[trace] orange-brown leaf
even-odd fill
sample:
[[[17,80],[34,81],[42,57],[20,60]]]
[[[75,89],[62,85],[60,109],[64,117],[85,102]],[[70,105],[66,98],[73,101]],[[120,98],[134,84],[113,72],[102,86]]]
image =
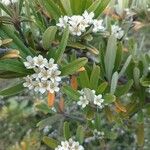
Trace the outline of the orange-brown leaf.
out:
[[[77,79],[76,75],[72,75],[71,78],[71,87],[75,90],[77,90],[78,86]]]
[[[50,93],[49,91],[48,96],[48,105],[49,107],[53,107],[55,102],[55,93]]]

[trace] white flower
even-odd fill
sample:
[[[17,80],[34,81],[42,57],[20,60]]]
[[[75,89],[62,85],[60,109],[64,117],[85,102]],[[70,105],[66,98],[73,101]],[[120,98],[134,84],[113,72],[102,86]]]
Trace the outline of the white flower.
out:
[[[105,28],[104,27],[102,24],[103,22],[103,20],[99,20],[95,19],[93,21],[94,28],[93,26],[93,32],[95,33],[100,31],[104,31]]]
[[[74,141],[71,139],[67,140],[69,141],[62,141],[61,144],[62,145],[60,145],[56,148],[54,149],[57,150],[84,150],[84,147],[83,146],[79,144],[79,142]]]
[[[30,90],[34,88],[33,82],[31,77],[28,75],[28,76],[24,78],[26,82],[24,83],[23,84],[24,87],[28,87]]]
[[[69,18],[68,16],[64,16],[64,17],[59,18],[59,23],[57,23],[57,27],[58,26],[62,28],[65,28],[67,26]]]
[[[27,62],[24,62],[24,64],[27,69],[31,69],[35,67],[34,64],[33,58],[31,56],[27,56],[26,58]]]
[[[26,77],[25,79],[26,81],[23,85],[25,86],[23,87],[28,87],[30,89],[34,89],[34,91],[42,93],[42,94],[46,92],[47,91],[52,93],[60,91],[59,90],[59,83],[61,80],[61,76],[60,78],[61,71],[58,70],[58,65],[56,64],[54,64],[54,60],[52,57],[49,61],[41,55],[40,55],[33,58],[30,56],[27,57],[27,62],[24,62],[24,64],[27,69],[31,69],[32,68],[35,72],[35,73],[31,75]]]
[[[50,82],[49,86],[47,90],[51,93],[58,92],[59,90],[59,86],[58,88],[59,84],[58,82]]]
[[[44,67],[43,69],[41,69],[38,75],[38,77],[45,81],[49,79],[48,78],[52,77],[51,76],[51,70],[47,69],[47,71]]]
[[[83,15],[82,15],[88,24],[92,24],[93,23],[94,13],[93,12],[89,13],[86,11],[84,11]]]
[[[99,131],[96,129],[94,129],[93,133],[95,138],[98,139],[103,139],[105,134],[103,131]]]
[[[103,108],[103,105],[104,99],[102,99],[102,95],[100,93],[99,95],[95,95],[94,98],[94,104],[100,107],[101,108]]]
[[[54,59],[52,57],[47,64],[46,67],[46,68],[51,69],[58,69],[58,65],[56,64],[54,64]]]
[[[48,62],[46,58],[42,58],[44,57],[42,55],[38,55],[38,56],[33,58],[34,64],[35,66],[41,68],[45,67]]]
[[[77,103],[79,106],[80,104],[82,108],[85,108],[89,103],[88,99],[84,96],[80,96],[79,101]]]
[[[66,28],[67,24],[69,26],[69,30],[71,34],[77,36],[81,36],[82,34],[82,33],[86,32],[87,28],[89,27],[89,29],[92,25],[94,26],[93,31],[94,32],[104,31],[104,26],[103,28],[102,23],[103,21],[101,20],[93,19],[94,17],[94,13],[92,12],[89,13],[85,10],[83,14],[81,15],[74,15],[70,17],[66,16],[59,18],[59,23],[56,25],[62,28]]]
[[[57,81],[57,82],[61,81],[61,78],[59,76],[61,73],[61,71],[57,70],[52,70],[51,73],[50,77],[51,81],[54,81],[52,82]]]
[[[12,3],[15,3],[19,0],[1,0],[1,2],[5,5],[10,5],[12,1]]]
[[[121,39],[123,37],[124,33],[124,32],[120,27],[116,25],[112,25],[111,28],[111,34],[115,36],[117,39]]]

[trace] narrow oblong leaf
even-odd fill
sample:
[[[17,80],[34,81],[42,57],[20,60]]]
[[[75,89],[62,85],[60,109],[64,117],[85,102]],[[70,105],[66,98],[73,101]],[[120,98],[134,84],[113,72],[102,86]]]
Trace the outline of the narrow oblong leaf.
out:
[[[61,74],[62,76],[69,75],[74,73],[86,64],[88,60],[86,59],[88,58],[80,58],[78,59],[77,59],[74,61],[66,65],[61,68]]]
[[[71,7],[70,0],[60,0],[61,3],[65,11],[68,16],[72,15],[72,11]]]
[[[49,48],[51,43],[55,40],[55,36],[57,31],[57,27],[55,26],[49,26],[51,27],[47,28],[43,35],[42,40],[43,46],[46,50],[47,49]]]
[[[98,86],[97,91],[98,94],[102,94],[104,92],[108,85],[108,82],[104,82]]]
[[[99,17],[104,10],[107,6],[111,0],[101,0],[101,2],[99,6],[97,8],[95,12],[96,17]]]
[[[18,48],[18,49],[23,57],[25,57],[29,55],[33,56],[32,52],[27,48],[24,44],[14,33],[10,28],[5,25],[0,24],[2,25],[0,25],[0,30],[2,30],[9,38],[13,39],[13,41],[16,45]]]
[[[66,48],[69,36],[69,28],[68,27],[64,29],[64,31],[61,42],[60,41],[60,45],[56,52],[55,56],[55,60],[58,62],[60,62],[62,58],[65,51],[65,47]]]
[[[108,93],[108,95],[107,93],[104,97],[104,102],[105,104],[109,104],[113,102],[115,102],[116,98],[113,94]]]
[[[0,92],[0,96],[6,97],[10,96],[15,95],[23,91],[25,88],[23,87],[23,83],[19,83],[17,84],[12,86],[5,89],[1,91]]]
[[[128,93],[128,92],[132,86],[133,84],[133,80],[129,80],[125,85],[118,86],[115,92],[115,95],[119,97],[127,93]]]
[[[80,95],[77,91],[73,90],[70,86],[64,86],[62,89],[63,93],[65,93],[68,97],[72,98],[72,99],[77,101],[79,99]]]
[[[117,43],[117,42],[116,38],[112,35],[111,35],[108,40],[106,52],[104,60],[105,66],[106,76],[109,81],[111,81],[112,72],[114,68],[114,65],[116,57]]]
[[[54,19],[58,20],[59,18],[59,16],[60,18],[62,14],[61,10],[57,4],[58,3],[56,3],[52,0],[46,0],[42,1],[44,0],[39,0],[40,4],[42,4],[43,7],[44,5],[44,7],[47,11],[49,15],[53,17]]]
[[[117,87],[118,79],[118,72],[115,72],[112,77],[111,84],[110,93],[113,94],[115,93]]]
[[[127,59],[121,70],[119,74],[119,78],[124,74],[127,68],[131,61],[132,57],[131,54]]]
[[[68,122],[64,122],[63,130],[65,139],[67,140],[71,137],[69,123]]]
[[[90,83],[87,71],[86,70],[79,73],[79,75],[78,79],[79,79],[80,86],[83,88],[90,88]]]
[[[99,6],[101,2],[101,0],[97,0],[93,2],[91,6],[86,10],[89,12],[95,12],[95,11]]]
[[[53,149],[55,149],[59,144],[59,142],[49,137],[45,136],[44,138],[43,136],[43,142],[49,147]]]
[[[83,127],[82,126],[78,126],[76,133],[77,140],[78,140],[80,144],[82,144],[84,140],[84,134],[85,132]]]
[[[33,71],[31,70],[27,70],[23,64],[23,63],[17,60],[11,59],[7,59],[5,60],[0,60],[0,70],[5,71],[9,71],[18,73],[26,75],[33,73]]]
[[[90,88],[96,90],[97,88],[100,77],[100,67],[98,66],[94,66],[91,74],[90,81]]]

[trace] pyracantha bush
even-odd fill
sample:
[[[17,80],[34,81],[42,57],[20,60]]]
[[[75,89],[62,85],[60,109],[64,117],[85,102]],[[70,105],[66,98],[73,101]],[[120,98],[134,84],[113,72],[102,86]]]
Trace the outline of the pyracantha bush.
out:
[[[128,0],[46,0],[1,0],[0,3],[0,64],[0,78],[5,79],[9,79],[18,78],[17,82],[15,85],[0,91],[0,96],[7,97],[19,94],[31,96],[32,93],[42,100],[35,102],[34,108],[39,114],[41,121],[37,124],[37,128],[43,133],[42,141],[52,149],[57,150],[73,150],[124,149],[128,149],[127,145],[144,148],[144,136],[145,122],[150,111],[150,57],[149,44],[146,35],[149,30],[150,6],[149,1],[145,1],[144,5],[140,1]],[[122,145],[116,145],[112,143],[122,141]]]

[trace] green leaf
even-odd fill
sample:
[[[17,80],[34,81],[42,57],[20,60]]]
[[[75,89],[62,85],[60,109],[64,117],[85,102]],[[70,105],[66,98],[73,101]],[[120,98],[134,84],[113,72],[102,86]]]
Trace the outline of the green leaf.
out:
[[[100,6],[101,2],[101,0],[95,0],[92,4],[87,10],[89,12],[95,12],[98,7]]]
[[[66,48],[69,36],[69,28],[68,27],[64,29],[64,31],[61,42],[60,41],[60,45],[57,51],[56,50],[55,59],[57,62],[60,62],[62,58],[65,51],[65,47]]]
[[[106,76],[110,83],[112,74],[114,67],[114,65],[116,57],[117,43],[117,42],[116,38],[112,35],[111,35],[108,40],[108,42],[105,56],[104,61],[105,62],[105,66]]]
[[[41,129],[45,128],[43,127],[50,125],[48,126],[52,125],[57,122],[61,120],[62,119],[63,119],[61,114],[57,114],[55,115],[54,115],[43,120],[38,123],[37,126],[38,127]]]
[[[83,4],[82,0],[70,0],[72,11],[74,15],[80,15],[82,12],[82,4]]]
[[[62,16],[60,15],[63,15],[61,11],[61,10],[57,4],[58,3],[56,3],[52,0],[46,0],[42,1],[44,0],[39,0],[40,3],[43,7],[44,5],[44,7],[47,11],[50,16],[53,16],[51,17],[57,20]]]
[[[79,75],[78,79],[79,79],[80,86],[83,88],[90,88],[90,83],[87,71],[86,70],[79,73]]]
[[[100,77],[100,67],[95,65],[94,67],[93,65],[93,68],[90,79],[90,88],[96,90],[97,88]]]
[[[70,16],[72,15],[72,11],[71,7],[70,0],[60,0],[61,3],[67,15]]]
[[[99,6],[97,8],[95,12],[95,16],[98,17],[99,17],[104,10],[107,6],[108,4],[111,0],[101,0],[101,2]]]
[[[104,102],[106,105],[111,103],[115,101],[116,99],[116,97],[112,94],[109,93],[105,95],[104,98]]]
[[[118,79],[118,72],[115,72],[112,77],[111,84],[110,93],[113,94],[115,93],[117,87]]]
[[[140,80],[141,85],[145,87],[149,87],[150,83],[150,82],[149,78],[142,77]]]
[[[1,29],[9,38],[13,39],[13,41],[15,44],[15,46],[16,44],[22,56],[25,57],[29,55],[33,56],[33,54],[31,52],[24,44],[14,33],[14,31],[13,31],[8,27],[6,25],[2,25],[1,23],[0,27],[0,31]]]
[[[59,144],[59,142],[49,137],[45,136],[44,138],[43,136],[43,142],[49,147],[53,149],[55,149]]]
[[[98,130],[102,129],[101,128],[101,119],[100,114],[96,113],[95,118],[95,128]]]
[[[44,49],[49,49],[50,48],[50,44],[55,40],[55,36],[57,31],[57,27],[55,26],[49,26],[51,27],[47,28],[43,35],[42,40],[43,45]]]
[[[123,75],[124,75],[125,72],[127,68],[131,61],[132,57],[131,54],[127,59],[122,68],[119,74],[119,78]]]
[[[72,99],[77,101],[79,99],[80,95],[77,91],[73,90],[70,86],[63,86],[62,90],[64,94],[65,93],[69,98],[73,98]]]
[[[5,89],[1,91],[0,92],[0,96],[6,97],[18,94],[24,90],[26,88],[23,87],[23,83],[19,83],[19,84],[14,85]]]
[[[10,16],[12,16],[12,14],[13,14],[11,10],[8,9],[8,7],[4,5],[0,2],[0,8],[6,13]]]
[[[140,84],[139,86],[140,80],[140,72],[139,68],[135,67],[133,70],[134,83],[135,83],[136,88],[139,88]]]
[[[26,75],[27,74],[22,74],[10,71],[1,71],[0,69],[0,78],[5,79],[9,79],[21,77],[25,77]]]
[[[144,144],[144,125],[145,124],[141,123],[137,125],[137,129],[136,133],[137,137],[137,142],[138,146],[143,146]]]
[[[51,109],[50,109],[46,103],[42,102],[39,103],[34,106],[37,108],[37,109],[45,114],[52,113]]]
[[[78,126],[76,133],[76,137],[80,144],[82,144],[84,141],[84,137],[85,133],[84,135],[85,131],[84,128],[82,126]]]
[[[0,60],[0,70],[5,71],[9,71],[18,73],[26,75],[33,73],[33,71],[31,70],[27,70],[23,64],[23,63],[18,61],[18,60],[11,59],[8,59],[4,60]]]
[[[66,65],[61,68],[61,75],[63,76],[72,74],[76,72],[77,71],[86,64],[88,60],[86,59],[88,58],[83,58],[85,57],[77,59],[76,60]]]
[[[118,45],[116,56],[115,65],[114,70],[116,71],[120,66],[122,61],[123,53],[123,47],[121,42],[119,42]]]
[[[68,140],[71,136],[69,125],[69,123],[68,122],[64,122],[63,131],[65,139]]]
[[[106,89],[108,85],[108,82],[104,82],[98,86],[97,91],[98,94],[102,94]]]
[[[115,95],[119,97],[127,93],[128,93],[128,92],[132,86],[133,84],[133,80],[129,80],[125,85],[118,86],[116,90]]]

